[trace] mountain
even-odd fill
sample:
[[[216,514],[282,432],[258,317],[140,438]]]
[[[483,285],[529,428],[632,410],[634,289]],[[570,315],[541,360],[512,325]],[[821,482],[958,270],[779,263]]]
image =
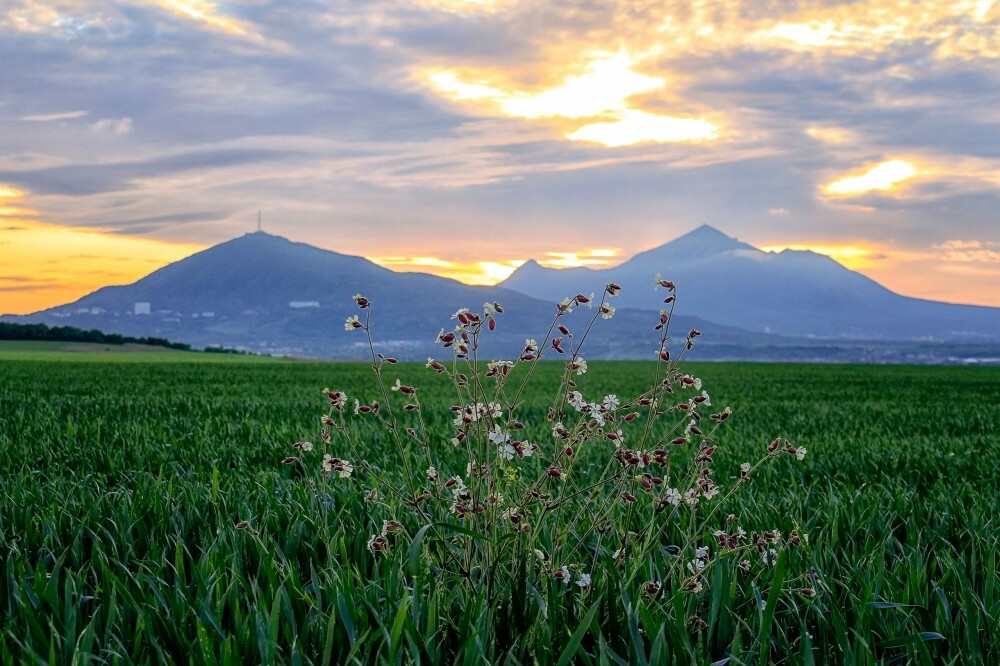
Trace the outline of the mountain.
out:
[[[555,299],[580,289],[594,290],[611,280],[622,285],[621,306],[647,308],[654,291],[654,276],[658,273],[677,284],[676,313],[697,317],[720,324],[785,336],[850,340],[946,341],[993,342],[1000,340],[1000,308],[948,304],[901,296],[826,256],[807,251],[765,252],[705,225],[666,244],[637,255],[617,267],[605,269],[576,268],[556,270],[528,261],[500,285],[536,298]]]
[[[542,340],[555,315],[555,303],[567,296],[594,291],[599,299],[605,284],[612,279],[625,287],[621,296],[610,302],[618,309],[610,321],[599,320],[587,337],[586,358],[652,358],[664,290],[653,291],[653,277],[657,271],[677,281],[680,307],[672,322],[673,349],[693,326],[704,332],[690,358],[704,360],[728,359],[891,362],[981,362],[1000,358],[1000,341],[996,341],[997,310],[931,303],[903,298],[822,256],[802,252],[764,253],[706,226],[665,245],[641,254],[617,268],[552,270],[528,261],[502,285],[479,288],[429,274],[392,272],[364,258],[337,253],[261,232],[235,238],[160,269],[130,285],[102,288],[72,303],[25,316],[3,316],[0,320],[76,327],[139,337],[160,337],[198,347],[221,346],[269,354],[338,359],[364,359],[371,354],[363,333],[344,331],[345,318],[359,312],[351,297],[360,292],[373,302],[373,332],[378,351],[403,359],[448,358],[451,352],[433,344],[439,330],[454,327],[453,313],[459,308],[480,309],[485,302],[499,301],[505,307],[495,331],[485,336],[480,359],[516,358],[528,337]],[[899,329],[898,320],[923,335],[937,335],[949,325],[967,342],[890,341],[887,334]],[[562,321],[579,335],[595,312],[582,306]],[[968,312],[994,325],[989,329]]]
[[[373,302],[373,333],[381,351],[401,358],[422,359],[434,354],[444,357],[451,353],[433,344],[439,330],[457,324],[451,317],[460,306],[480,310],[485,302],[501,301],[505,309],[495,332],[486,337],[482,352],[494,358],[516,356],[528,337],[541,338],[556,312],[554,304],[498,287],[476,287],[428,274],[392,272],[364,258],[336,253],[258,231],[227,241],[160,269],[131,285],[106,287],[69,304],[22,317],[4,316],[7,321],[71,326],[136,336],[158,336],[200,347],[220,345],[258,352],[327,358],[363,358],[371,353],[361,333],[344,331],[345,317],[360,313],[351,297],[360,292]],[[622,309],[614,319],[596,327],[587,342],[588,356],[621,357],[649,356],[655,341],[652,313]],[[738,347],[763,338],[732,327],[717,326],[712,343]],[[676,322],[683,333],[693,326],[708,330],[708,323],[691,317]],[[575,312],[576,321],[588,315]]]

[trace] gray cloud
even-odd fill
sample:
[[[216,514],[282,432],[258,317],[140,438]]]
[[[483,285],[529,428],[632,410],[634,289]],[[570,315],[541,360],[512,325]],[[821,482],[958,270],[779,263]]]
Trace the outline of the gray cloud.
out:
[[[982,179],[938,179],[915,186],[906,197],[864,196],[842,201],[824,200],[819,189],[835,177],[900,154],[945,160],[974,157],[1000,168],[1000,71],[994,58],[938,58],[936,44],[926,38],[858,52],[798,51],[741,43],[694,49],[668,49],[644,62],[643,71],[668,75],[665,94],[642,96],[649,109],[668,114],[719,113],[733,132],[714,145],[660,144],[613,149],[563,140],[554,125],[481,113],[437,96],[415,77],[418,66],[516,70],[524,90],[540,83],[546,58],[559,51],[615,50],[634,43],[646,49],[668,9],[680,20],[691,19],[684,3],[512,3],[491,14],[427,9],[403,0],[321,3],[258,2],[224,8],[249,34],[228,34],[155,5],[94,2],[66,4],[64,21],[25,32],[0,19],[0,57],[5,63],[5,98],[0,121],[0,182],[24,188],[42,217],[62,224],[111,228],[116,233],[213,242],[252,227],[258,208],[274,230],[367,254],[411,232],[452,245],[457,222],[477,221],[481,239],[461,239],[477,246],[535,247],[538,229],[551,229],[555,243],[646,249],[700,223],[709,223],[754,242],[896,238],[903,247],[925,247],[954,235],[995,239],[999,185]],[[719,3],[717,23],[798,11],[798,3],[741,3],[735,14]],[[838,145],[805,134],[813,127],[836,128],[854,137]]]

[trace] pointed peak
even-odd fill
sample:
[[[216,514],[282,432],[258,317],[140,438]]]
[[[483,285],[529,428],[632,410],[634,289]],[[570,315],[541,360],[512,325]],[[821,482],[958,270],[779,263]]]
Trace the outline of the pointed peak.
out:
[[[690,239],[694,238],[701,239],[717,239],[721,240],[736,241],[736,239],[727,235],[709,224],[702,224],[693,230],[675,239],[675,242],[684,239]]]
[[[738,250],[760,251],[754,247],[726,234],[707,224],[703,224],[691,231],[665,244],[642,253],[636,255],[631,261],[647,259],[662,261],[667,259],[676,260],[706,256]]]

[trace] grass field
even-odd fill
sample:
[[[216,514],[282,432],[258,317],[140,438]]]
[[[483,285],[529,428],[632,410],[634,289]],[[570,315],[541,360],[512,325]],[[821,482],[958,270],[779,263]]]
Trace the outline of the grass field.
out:
[[[547,579],[533,580],[534,593],[496,606],[463,584],[439,585],[404,543],[389,558],[373,559],[365,544],[384,518],[395,516],[392,497],[376,508],[362,500],[364,477],[313,486],[280,462],[296,440],[314,437],[326,385],[368,397],[374,393],[367,366],[199,356],[170,352],[77,356],[70,352],[11,350],[0,349],[0,651],[4,663],[373,663],[707,663],[728,658],[730,663],[997,663],[1000,659],[1000,589],[997,554],[1000,527],[1000,369],[728,364],[688,364],[684,369],[703,378],[715,405],[731,405],[734,413],[720,439],[715,465],[724,479],[737,476],[740,461],[757,458],[774,435],[785,435],[810,450],[804,461],[776,459],[722,509],[756,525],[807,533],[810,543],[793,553],[790,568],[815,571],[817,596],[809,601],[781,588],[771,596],[769,572],[749,580],[728,579],[720,567],[703,594],[674,594],[652,601],[603,564],[586,594]],[[405,365],[393,373],[423,390],[424,413],[447,459],[451,394],[424,365]],[[586,392],[629,394],[650,377],[649,363],[594,363],[580,385]],[[389,445],[383,434],[358,427],[369,460],[389,462]],[[527,396],[528,428],[544,428],[545,391]],[[541,386],[554,385],[559,368],[542,365]],[[684,622],[694,608],[706,622],[700,629]],[[772,602],[763,613],[758,594]]]

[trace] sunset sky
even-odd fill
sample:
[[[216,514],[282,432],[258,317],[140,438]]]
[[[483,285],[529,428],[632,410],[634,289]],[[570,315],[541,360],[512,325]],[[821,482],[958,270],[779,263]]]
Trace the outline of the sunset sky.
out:
[[[717,1],[367,0],[333,2],[117,0],[46,1],[5,0],[0,8],[0,313],[27,313],[73,300],[103,285],[129,283],[163,265],[255,228],[260,209],[266,231],[343,253],[363,255],[395,270],[421,270],[482,284],[500,281],[527,257],[552,266],[611,266],[706,223],[763,249],[812,248],[906,295],[1000,307],[1000,2],[992,0]]]

